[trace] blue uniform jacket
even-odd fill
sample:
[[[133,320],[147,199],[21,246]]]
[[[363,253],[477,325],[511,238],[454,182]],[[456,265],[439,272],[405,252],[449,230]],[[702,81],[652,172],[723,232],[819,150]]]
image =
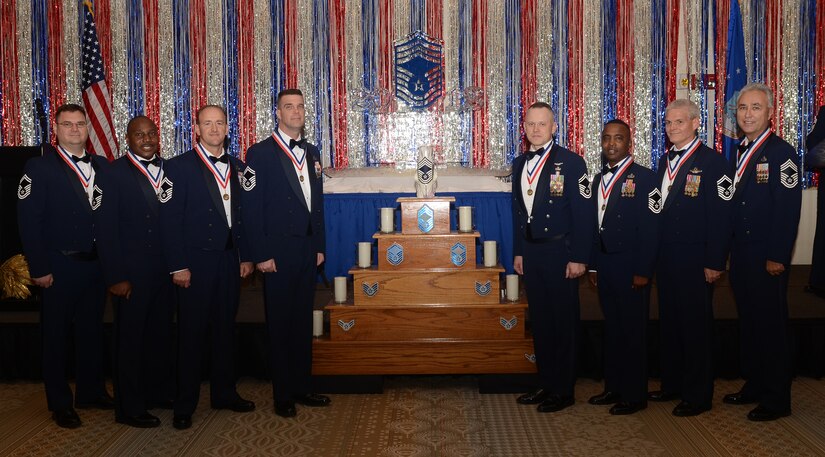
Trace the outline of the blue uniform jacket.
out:
[[[772,132],[759,150],[755,151],[734,192],[732,205],[734,242],[738,244],[742,243],[759,242],[767,244],[767,260],[789,265],[799,223],[802,197],[798,162],[799,158],[794,148]],[[731,158],[732,166],[735,171],[736,158],[734,154]]]
[[[598,226],[598,194],[601,190],[601,173],[597,174],[593,183],[593,204],[590,211],[595,210],[597,227],[593,247],[593,260],[590,265],[591,270],[597,270],[599,256],[603,253],[614,253],[631,252],[633,257],[633,265],[628,265],[633,271],[634,275],[651,278],[656,258],[660,208],[655,207],[655,198],[650,198],[657,187],[655,172],[634,162],[616,181],[607,202],[601,226]]]
[[[311,191],[311,213],[308,208],[291,159],[271,136],[250,147],[247,152],[246,158],[250,173],[246,176],[255,178],[254,184],[244,181],[245,197],[244,212],[245,224],[252,248],[252,259],[257,263],[272,259],[278,264],[279,259],[291,252],[291,239],[310,236],[314,253],[325,253],[325,234],[322,181],[315,171],[320,168],[318,159],[319,151],[314,145],[307,143],[305,157]]]
[[[45,145],[43,156],[30,159],[26,164],[18,191],[18,223],[22,245],[29,267],[31,277],[40,277],[53,273],[49,258],[51,253],[62,251],[90,252],[95,248],[93,210],[85,191],[75,173],[58,155],[59,153],[51,146]],[[91,164],[95,171],[95,186],[108,165],[108,161],[103,157],[91,155]]]
[[[697,248],[695,255],[702,256],[703,267],[718,271],[725,270],[731,234],[730,204],[733,193],[733,181],[725,158],[703,143],[681,166],[673,182],[661,214],[661,244],[665,253],[667,244],[695,244],[704,248]],[[668,164],[667,155],[663,155],[659,160],[657,186],[661,186]],[[682,260],[663,257],[663,261],[679,262]]]
[[[165,174],[160,201],[161,233],[164,255],[170,272],[191,268],[187,254],[189,250],[224,251],[230,233],[219,188],[214,176],[193,149],[166,162],[164,170]],[[242,201],[244,196],[240,186],[239,173],[243,173],[246,168],[242,161],[230,156],[231,218],[233,222],[231,232],[235,247],[239,252],[239,261],[247,261],[249,249],[242,219]],[[169,192],[168,196],[162,193]]]
[[[512,196],[514,239],[513,245],[515,257],[523,255],[525,242],[529,235],[536,240],[555,238],[559,236],[569,236],[570,261],[585,264],[589,263],[592,242],[596,223],[591,201],[592,191],[584,160],[576,154],[554,143],[538,180],[531,218],[528,214],[522,197],[521,178],[526,161],[526,155],[521,155],[513,162]],[[551,181],[563,179],[563,190],[561,195],[554,195],[550,188]],[[557,176],[551,179],[551,175]],[[528,227],[531,233],[527,233]]]
[[[101,175],[100,184],[103,194],[100,207],[95,211],[96,235],[99,255],[104,268],[104,276],[108,286],[127,280],[134,281],[139,277],[150,277],[167,272],[167,266],[163,256],[160,234],[159,211],[160,204],[153,188],[149,181],[127,157],[123,156],[112,163],[106,173]]]

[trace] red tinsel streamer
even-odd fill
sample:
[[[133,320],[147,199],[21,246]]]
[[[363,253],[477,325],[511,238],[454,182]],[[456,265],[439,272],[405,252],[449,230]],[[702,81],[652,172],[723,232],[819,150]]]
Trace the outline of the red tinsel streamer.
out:
[[[634,9],[632,0],[617,2],[616,48],[617,70],[617,117],[628,123],[631,127],[631,138],[635,130],[634,55]]]
[[[348,114],[347,99],[346,44],[346,9],[344,0],[330,0],[329,9],[330,38],[335,40],[330,48],[331,57],[332,88],[332,135],[334,155],[332,165],[336,168],[348,168],[347,113]]]
[[[537,94],[537,71],[538,50],[537,39],[535,31],[537,26],[536,5],[536,0],[521,0],[521,30],[522,34],[521,47],[521,86],[522,84],[521,97],[522,105],[521,118],[523,119],[525,111],[532,103],[538,99],[542,99],[550,94]],[[520,129],[522,140],[522,149],[526,149],[526,141],[522,125]]]
[[[443,0],[428,0],[426,5],[427,11],[427,34],[431,37],[441,39],[443,39]]]
[[[160,81],[158,55],[158,0],[143,0],[144,26],[144,112],[146,116],[155,122],[159,129],[163,128],[160,117]]]
[[[568,136],[568,148],[582,156],[584,149],[583,144],[584,127],[583,106],[583,44],[584,40],[583,33],[583,0],[570,0],[568,10],[568,83],[568,121],[569,125]]]
[[[110,20],[111,16],[110,0],[95,0],[93,10],[100,48],[104,64],[106,86],[111,92],[112,84],[112,63],[111,50],[112,46],[111,29],[111,24]]]
[[[47,11],[48,35],[47,39],[48,47],[48,79],[50,114],[52,117],[59,106],[65,103],[66,84],[65,63],[64,63],[62,39],[63,35],[63,8],[61,0],[49,0],[47,6]],[[52,131],[52,142],[55,142],[55,132]]]
[[[782,36],[781,17],[781,0],[767,0],[766,11],[766,51],[765,60],[768,64],[767,75],[767,83],[774,92],[774,115],[772,127],[774,132],[778,132],[784,121],[784,116],[782,86],[782,50],[779,44]]]
[[[714,149],[717,151],[722,151],[723,134],[725,110],[725,104],[727,56],[727,32],[730,13],[730,0],[717,0],[716,20],[715,51],[716,58],[715,63],[716,84],[715,93],[715,134]]]
[[[195,117],[198,109],[207,104],[207,99],[206,38],[205,11],[205,5],[204,0],[190,0],[190,16],[189,14],[191,61],[191,105],[193,117],[192,121],[193,125],[196,121]],[[193,129],[192,136],[193,142],[197,139]]]
[[[378,84],[381,89],[390,90],[391,86],[393,43],[393,18],[394,14],[393,7],[393,2],[387,1],[381,1],[379,6],[380,10],[379,15],[379,44],[378,67]]]
[[[668,0],[670,14],[667,20],[668,28],[667,45],[666,90],[668,103],[676,98],[677,63],[678,49],[680,0]]]
[[[284,58],[285,64],[285,70],[286,88],[297,88],[298,84],[298,74],[299,68],[298,55],[299,51],[297,43],[298,37],[297,0],[284,0],[284,32],[285,54]],[[311,43],[305,43],[304,46],[311,46]],[[304,20],[310,20],[310,18],[304,18]]]
[[[488,112],[486,96],[487,78],[486,35],[488,6],[486,0],[474,0],[472,7],[473,41],[472,51],[473,59],[473,85],[480,88],[485,94],[481,108],[473,113],[473,124],[472,131],[473,157],[472,166],[478,168],[483,168],[489,166],[489,157],[487,149],[488,117]]]
[[[0,90],[2,90],[2,131],[3,137],[0,143],[7,146],[13,146],[20,145],[22,138],[19,117],[20,119],[18,81],[17,31],[16,22],[16,2],[6,1],[0,3],[0,28],[3,32],[0,36]]]
[[[816,56],[815,71],[817,84],[815,92],[817,97],[815,99],[817,107],[825,105],[825,2],[818,0],[816,8],[816,20],[815,39],[816,43],[815,48]]]
[[[238,85],[239,145],[241,160],[245,159],[246,149],[256,141],[257,137],[255,89],[254,20],[254,2],[241,0],[236,3],[238,22],[237,33],[238,57]]]

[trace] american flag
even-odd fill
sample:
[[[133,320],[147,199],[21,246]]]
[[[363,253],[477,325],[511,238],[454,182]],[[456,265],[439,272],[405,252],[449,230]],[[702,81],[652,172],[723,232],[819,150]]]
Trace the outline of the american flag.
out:
[[[89,135],[87,143],[87,150],[97,155],[105,155],[111,162],[118,153],[118,145],[114,131],[114,127],[112,119],[112,107],[111,98],[105,80],[104,65],[90,1],[84,1],[84,20],[83,33],[81,39],[82,93],[84,105],[90,122]]]

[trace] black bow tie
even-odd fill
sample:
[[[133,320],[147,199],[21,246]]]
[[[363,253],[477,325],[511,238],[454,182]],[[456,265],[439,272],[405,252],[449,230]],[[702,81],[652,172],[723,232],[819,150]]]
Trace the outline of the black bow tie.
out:
[[[527,161],[529,161],[536,157],[541,157],[545,151],[545,149],[544,148],[534,151],[528,151],[524,154],[526,154]]]
[[[618,169],[618,165],[610,167],[609,164],[604,164],[602,168],[602,175],[607,175],[605,174],[611,173],[615,174]]]
[[[148,160],[139,159],[140,163],[141,163],[145,166],[153,165],[157,167],[161,166],[160,165],[160,158],[156,156],[152,159]]]
[[[82,162],[86,163],[90,163],[90,156],[87,154],[85,154],[81,157],[79,157],[72,155],[72,160],[76,163]]]
[[[747,152],[750,146],[750,144],[746,145],[740,144],[737,147],[738,152],[737,155],[737,161],[740,160],[743,155]]]
[[[214,164],[218,162],[225,163],[223,164],[228,164],[229,159],[227,154],[223,154],[223,155],[219,157],[209,156],[210,161]]]
[[[290,138],[289,146],[290,150],[297,146],[302,149],[305,149],[306,141],[306,139],[297,140],[291,139]]]
[[[668,153],[668,160],[671,161],[681,156],[685,151],[683,148],[683,150],[679,150],[671,149]]]

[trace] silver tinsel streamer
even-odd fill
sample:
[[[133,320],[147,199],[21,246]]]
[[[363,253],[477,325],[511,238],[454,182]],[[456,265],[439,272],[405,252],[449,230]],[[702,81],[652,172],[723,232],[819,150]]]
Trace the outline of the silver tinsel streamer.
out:
[[[273,129],[273,116],[271,92],[276,89],[271,87],[271,69],[270,58],[271,47],[270,36],[277,31],[271,31],[269,5],[269,0],[254,0],[254,29],[255,43],[254,65],[255,69],[254,84],[256,119],[256,137],[258,141],[267,138]]]
[[[175,140],[174,73],[174,34],[172,2],[178,0],[158,0],[158,68],[160,84],[160,95],[159,99],[160,107],[160,149],[163,157],[169,158],[184,151],[175,151]]]
[[[207,89],[207,103],[212,104],[225,105],[226,101],[224,95],[224,65],[223,42],[223,4],[222,0],[205,0],[206,49]]]
[[[346,21],[345,19],[346,61],[340,63],[346,66],[347,86],[347,127],[348,167],[361,167],[366,164],[365,155],[366,147],[364,139],[364,117],[363,110],[358,108],[354,104],[355,100],[364,88],[363,79],[364,66],[363,57],[365,53],[363,52],[362,31],[365,26],[362,22],[362,0],[349,0],[345,6]]]
[[[511,75],[506,75],[504,70],[506,63],[506,49],[505,49],[507,26],[504,21],[505,2],[494,0],[488,0],[486,66],[486,99],[488,123],[486,132],[479,130],[479,134],[487,138],[487,143],[489,162],[488,168],[501,168],[506,166],[505,160],[506,156],[505,151],[507,123],[506,115],[505,84],[512,84],[512,78],[519,85],[522,72],[518,71]]]
[[[702,2],[683,2],[682,12],[684,19],[684,34],[686,45],[685,55],[686,59],[686,77],[690,78],[690,75],[699,75],[703,67],[703,59],[701,45],[701,14]],[[698,105],[700,104],[699,86],[693,87],[689,82],[687,86],[688,93],[687,98]],[[676,85],[677,89],[682,87],[681,81],[677,80]],[[677,75],[677,79],[681,79],[682,75]],[[704,130],[704,126],[700,126],[700,130]]]
[[[126,126],[129,118],[128,99],[129,82],[128,77],[128,23],[127,0],[110,0],[110,15],[112,74],[110,78],[112,85],[110,89],[113,107],[113,121],[117,138],[122,151],[126,150],[125,136]]]
[[[784,0],[782,4],[781,19],[781,25],[785,35],[780,38],[781,52],[782,78],[780,82],[783,96],[783,103],[784,117],[780,135],[789,143],[795,147],[799,147],[797,134],[800,123],[798,105],[799,83],[799,32],[801,25],[799,13],[801,6],[799,0]]]
[[[550,103],[553,90],[552,70],[555,64],[559,66],[560,62],[551,62],[553,42],[556,38],[553,27],[553,12],[549,5],[537,5],[536,12],[536,28],[534,32],[537,39],[537,85],[537,93],[533,94],[535,99]],[[529,100],[522,100],[523,105],[528,105],[533,102]]]
[[[749,57],[753,55],[753,31],[754,19],[752,16],[751,0],[744,0],[739,2],[741,18],[742,18],[743,31],[745,55],[745,60],[747,68],[748,82],[752,81],[753,75],[753,59]],[[712,110],[709,110],[709,115],[710,115],[716,112]]]
[[[443,153],[446,162],[457,163],[462,160],[462,156],[459,141],[460,128],[457,107],[457,96],[459,88],[458,57],[458,18],[458,6],[457,2],[448,1],[443,3],[442,28],[442,35],[444,43],[444,61],[445,95],[443,101],[444,110],[441,115],[443,124]]]
[[[314,36],[319,38],[313,38],[313,57],[320,65],[313,67],[312,73],[317,79],[314,84],[318,85],[320,80],[320,87],[317,91],[316,109],[319,115],[317,117],[319,121],[316,128],[315,137],[321,153],[321,162],[324,167],[331,165],[332,137],[330,103],[331,88],[332,84],[329,61],[331,54],[328,37],[330,32],[329,1],[316,3],[315,8],[319,9],[314,26]]]
[[[25,145],[33,145],[38,143],[34,126],[34,108],[32,84],[32,64],[31,60],[32,52],[30,2],[18,1],[16,13],[17,29],[18,63],[18,83],[21,137],[21,143]]]
[[[650,53],[651,41],[651,0],[634,0],[634,21],[635,25],[634,44],[634,97],[635,127],[633,147],[634,160],[638,163],[647,166],[656,165],[651,163],[651,144],[652,140],[651,127],[652,123],[651,116],[651,57]]]
[[[315,119],[317,107],[314,90],[315,84],[315,76],[313,72],[313,31],[314,23],[313,0],[297,0],[298,38],[296,43],[299,68],[297,74],[298,88],[303,91],[306,114],[305,136],[313,143],[321,147],[320,140],[316,135],[315,128]]]
[[[66,103],[82,103],[80,92],[80,81],[78,77],[80,69],[80,29],[83,24],[79,24],[78,2],[74,1],[63,1],[63,31],[62,44],[65,67],[64,72],[66,80]]]
[[[583,20],[584,87],[583,91],[584,105],[584,114],[583,151],[573,151],[583,153],[591,175],[595,175],[601,168],[601,152],[600,141],[602,122],[602,76],[603,72],[602,63],[601,10],[601,0],[583,0],[583,11],[587,12]]]
[[[412,32],[410,28],[411,9],[410,11],[411,4],[411,0],[394,0],[394,13],[393,11],[394,25],[393,30],[395,34],[392,40],[396,40],[406,36]],[[379,4],[382,1],[390,1],[388,0],[379,0]]]

